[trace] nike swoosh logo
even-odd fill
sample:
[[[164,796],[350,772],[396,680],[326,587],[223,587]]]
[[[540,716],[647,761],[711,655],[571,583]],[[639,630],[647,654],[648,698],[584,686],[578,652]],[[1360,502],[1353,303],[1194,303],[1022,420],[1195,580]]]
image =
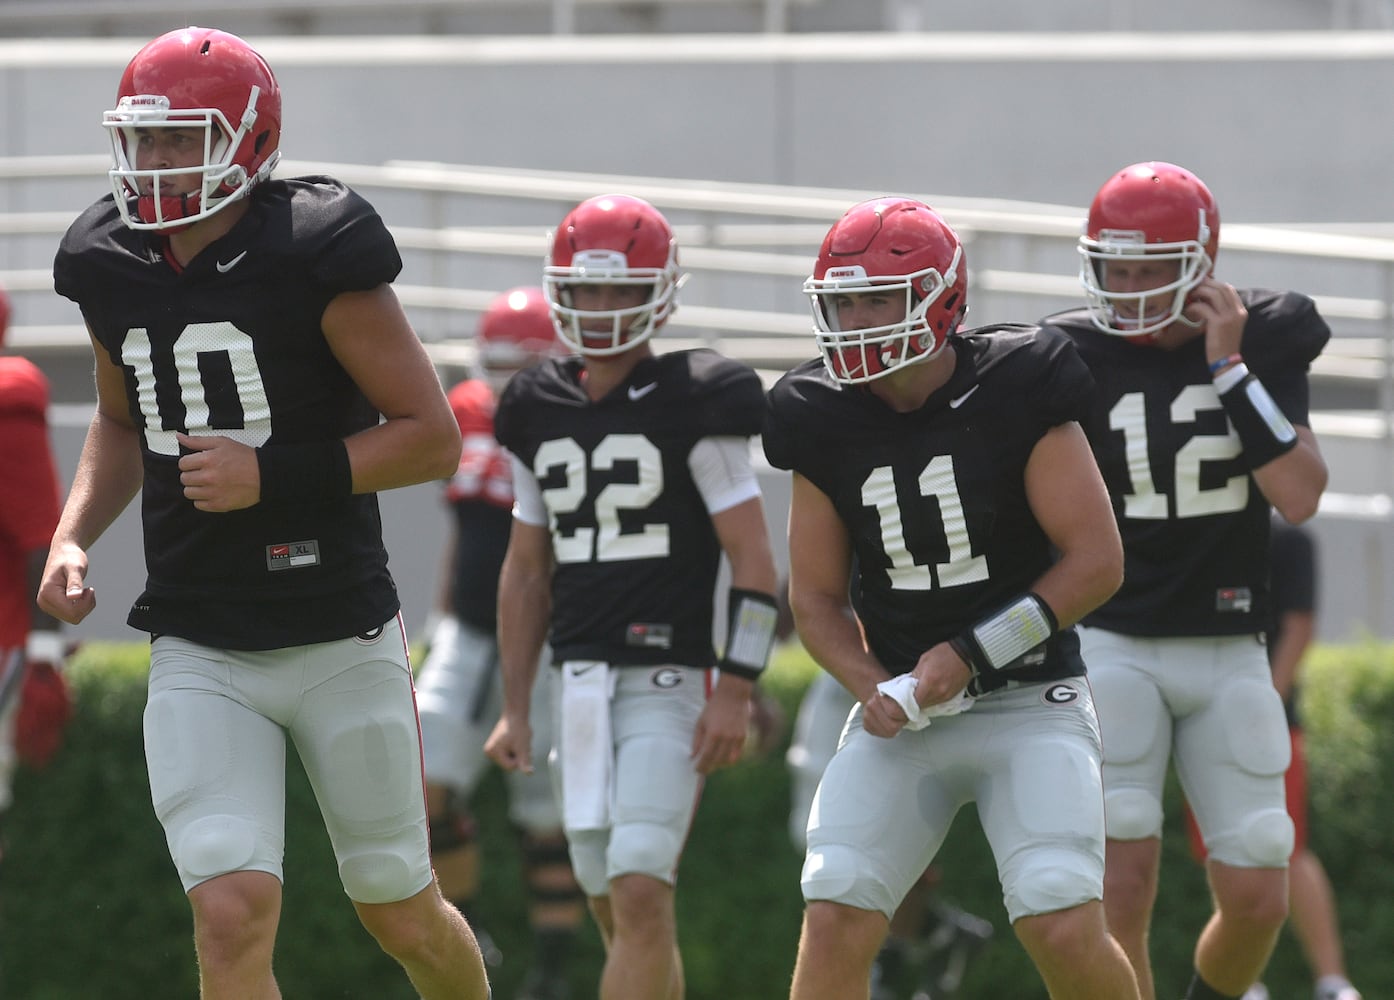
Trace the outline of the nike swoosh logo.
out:
[[[570,676],[575,677],[579,677],[588,673],[597,667],[598,663],[592,663],[584,666],[573,666],[570,671]]]
[[[653,382],[641,387],[630,386],[628,389],[628,398],[632,401],[637,401],[652,392],[657,387],[657,383]]]
[[[245,250],[226,262],[220,261],[216,262],[216,270],[220,273],[226,273],[234,268],[246,255],[247,251]]]
[[[955,409],[959,407],[980,387],[976,384],[961,395],[955,398],[950,401],[950,407]]]

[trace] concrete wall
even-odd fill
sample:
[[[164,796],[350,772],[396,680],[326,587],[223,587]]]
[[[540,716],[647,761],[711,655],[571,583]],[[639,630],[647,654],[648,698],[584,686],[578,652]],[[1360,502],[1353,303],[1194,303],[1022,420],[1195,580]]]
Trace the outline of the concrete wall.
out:
[[[1391,208],[1386,175],[1394,154],[1389,94],[1394,91],[1394,33],[1323,33],[1218,35],[1124,34],[871,34],[697,37],[376,38],[252,38],[278,72],[284,91],[286,156],[368,164],[401,159],[1002,198],[1083,206],[1115,167],[1140,159],[1169,159],[1189,166],[1211,183],[1228,221],[1297,222],[1389,221]],[[12,156],[104,150],[99,113],[112,104],[116,79],[139,40],[0,41],[0,154]]]

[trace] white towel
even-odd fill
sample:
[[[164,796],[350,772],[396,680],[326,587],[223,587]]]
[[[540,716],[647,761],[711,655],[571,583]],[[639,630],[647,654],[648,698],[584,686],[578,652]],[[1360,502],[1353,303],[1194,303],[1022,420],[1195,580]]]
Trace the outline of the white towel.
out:
[[[975,699],[967,693],[966,688],[956,696],[946,701],[928,706],[920,706],[915,699],[917,679],[907,672],[877,685],[878,690],[898,703],[904,711],[908,720],[905,727],[913,731],[927,727],[933,718],[959,714],[971,708]]]
[[[561,732],[558,748],[561,768],[564,823],[566,830],[592,830],[609,826],[613,748],[610,722],[611,672],[607,663],[597,661],[567,661],[562,664]]]

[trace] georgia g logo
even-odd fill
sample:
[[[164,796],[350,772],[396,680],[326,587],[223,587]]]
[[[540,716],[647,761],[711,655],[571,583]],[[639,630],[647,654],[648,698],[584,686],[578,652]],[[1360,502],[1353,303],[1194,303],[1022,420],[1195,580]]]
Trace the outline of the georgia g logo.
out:
[[[1067,704],[1076,700],[1080,697],[1079,690],[1067,683],[1057,683],[1049,686],[1042,694],[1042,699],[1049,704]]]
[[[682,671],[669,667],[665,667],[654,671],[651,676],[651,682],[655,687],[667,689],[676,687],[683,682]]]

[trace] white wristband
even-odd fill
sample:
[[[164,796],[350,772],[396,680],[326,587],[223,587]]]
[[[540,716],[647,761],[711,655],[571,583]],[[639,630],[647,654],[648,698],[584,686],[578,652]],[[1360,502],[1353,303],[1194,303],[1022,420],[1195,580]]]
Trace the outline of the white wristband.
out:
[[[1247,367],[1243,362],[1239,362],[1221,372],[1212,379],[1217,394],[1223,394],[1243,380],[1249,373]]]
[[[29,632],[26,644],[26,660],[31,662],[61,665],[64,658],[65,644],[63,638],[57,631],[40,631]]]

